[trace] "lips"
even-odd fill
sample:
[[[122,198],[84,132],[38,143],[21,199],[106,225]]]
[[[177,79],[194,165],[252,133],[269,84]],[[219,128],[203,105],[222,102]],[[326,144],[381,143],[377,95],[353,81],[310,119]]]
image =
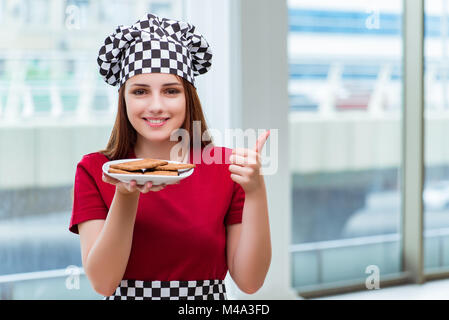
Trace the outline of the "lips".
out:
[[[169,118],[156,118],[153,117],[149,118],[142,118],[152,127],[159,127],[163,125],[167,122]]]
[[[148,121],[149,120],[166,120],[170,118],[168,117],[145,117],[147,118],[142,118]]]

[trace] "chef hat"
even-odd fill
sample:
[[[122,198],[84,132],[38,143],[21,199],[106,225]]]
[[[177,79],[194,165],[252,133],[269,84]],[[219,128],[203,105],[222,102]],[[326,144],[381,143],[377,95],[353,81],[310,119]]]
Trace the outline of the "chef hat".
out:
[[[113,34],[107,37],[99,51],[97,62],[100,68],[100,74],[109,85],[122,87],[126,80],[135,75],[145,73],[167,73],[181,76],[194,85],[194,76],[206,73],[211,66],[212,53],[208,43],[203,36],[195,31],[195,27],[189,23],[158,17],[152,14],[148,14],[131,26],[118,26]]]

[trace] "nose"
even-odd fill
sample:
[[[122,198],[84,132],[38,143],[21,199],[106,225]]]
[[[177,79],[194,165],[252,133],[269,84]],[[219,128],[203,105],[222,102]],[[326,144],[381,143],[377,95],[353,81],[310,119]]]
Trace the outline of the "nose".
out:
[[[160,95],[156,93],[152,95],[150,100],[149,101],[147,108],[150,113],[156,115],[161,114],[163,111],[164,110],[163,101]]]

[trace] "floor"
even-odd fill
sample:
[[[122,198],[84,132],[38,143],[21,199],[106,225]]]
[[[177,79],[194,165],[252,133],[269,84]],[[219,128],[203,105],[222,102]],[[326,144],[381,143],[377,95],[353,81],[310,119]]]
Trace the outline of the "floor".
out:
[[[329,296],[313,299],[316,300],[449,300],[449,279],[437,280],[427,282],[422,285],[413,285],[415,284],[401,286],[376,289],[344,294],[340,295]]]

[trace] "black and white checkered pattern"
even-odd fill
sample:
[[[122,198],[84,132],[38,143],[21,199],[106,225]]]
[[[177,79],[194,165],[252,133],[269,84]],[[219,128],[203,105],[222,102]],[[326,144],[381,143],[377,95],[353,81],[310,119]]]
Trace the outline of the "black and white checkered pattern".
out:
[[[106,38],[103,45],[100,49],[97,61],[100,68],[100,73],[105,81],[112,86],[119,84],[119,88],[132,76],[144,73],[166,73],[173,74],[183,77],[194,85],[194,77],[207,72],[211,68],[212,53],[209,45],[203,36],[195,32],[195,27],[189,23],[158,17],[152,14],[148,14],[131,26],[118,26],[113,34]]]
[[[112,296],[105,297],[105,300],[227,300],[225,285],[223,280],[205,280],[183,281],[152,281],[130,280],[122,280],[115,292]]]

